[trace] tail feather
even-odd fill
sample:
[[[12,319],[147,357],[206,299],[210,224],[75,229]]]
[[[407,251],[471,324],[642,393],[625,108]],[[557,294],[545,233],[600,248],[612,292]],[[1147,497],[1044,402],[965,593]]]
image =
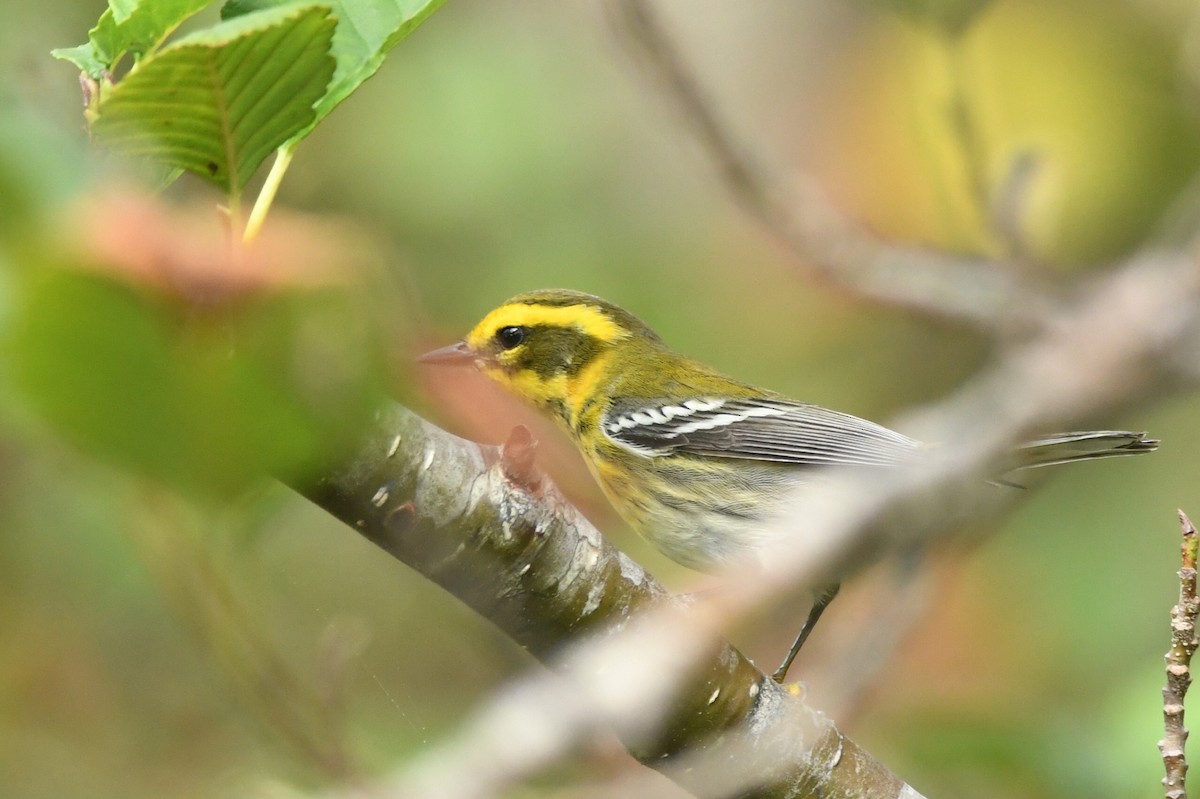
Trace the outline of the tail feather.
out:
[[[1008,471],[1054,465],[1077,461],[1139,454],[1156,450],[1159,444],[1159,440],[1148,438],[1145,432],[1111,431],[1061,432],[1024,443],[1012,451],[1012,463]]]

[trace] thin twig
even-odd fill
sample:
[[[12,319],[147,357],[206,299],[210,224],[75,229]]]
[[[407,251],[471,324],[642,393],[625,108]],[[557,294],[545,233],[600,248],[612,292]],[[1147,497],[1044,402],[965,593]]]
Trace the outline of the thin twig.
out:
[[[1197,561],[1198,541],[1196,528],[1181,509],[1179,515],[1183,538],[1181,549],[1182,566],[1178,573],[1180,584],[1179,601],[1171,610],[1171,647],[1164,657],[1166,664],[1167,684],[1163,691],[1164,738],[1157,744],[1164,763],[1166,774],[1162,781],[1166,799],[1187,799],[1185,780],[1188,768],[1185,749],[1188,731],[1184,725],[1184,701],[1191,682],[1190,663],[1198,644],[1196,622],[1200,609],[1200,600],[1197,596]]]
[[[967,321],[987,329],[1003,329],[1040,316],[1050,298],[1025,281],[1017,265],[979,258],[948,255],[924,248],[888,243],[854,228],[831,208],[815,184],[798,177],[780,180],[781,171],[733,132],[645,0],[612,0],[613,18],[620,32],[711,157],[731,194],[794,252],[812,275],[873,301],[915,309],[924,313]]]

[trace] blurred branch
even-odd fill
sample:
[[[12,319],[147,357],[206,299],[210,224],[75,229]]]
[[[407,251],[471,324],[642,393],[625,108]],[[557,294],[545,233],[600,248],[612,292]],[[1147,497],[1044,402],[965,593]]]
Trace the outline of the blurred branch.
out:
[[[396,795],[450,799],[493,795],[500,787],[558,757],[597,728],[611,725],[636,757],[699,796],[794,797],[920,797],[911,788],[841,734],[831,721],[767,678],[730,645],[718,641],[640,567],[610,545],[532,467],[529,437],[517,435],[501,450],[458,439],[396,405],[379,413],[376,425],[351,458],[300,489],[310,499],[486,617],[561,677],[534,676],[499,696],[453,740],[421,760],[399,780]]]
[[[915,309],[924,313],[968,321],[985,328],[1004,328],[1037,316],[1044,311],[1050,299],[1023,279],[1022,271],[1010,265],[979,258],[949,256],[932,250],[887,243],[854,228],[830,207],[815,184],[797,177],[784,181],[776,177],[782,172],[735,134],[645,0],[612,0],[613,18],[636,54],[710,155],[733,196],[796,253],[813,275],[878,302]]]
[[[1163,690],[1165,736],[1158,745],[1164,764],[1166,775],[1162,781],[1166,799],[1187,799],[1185,780],[1188,767],[1185,748],[1188,732],[1184,725],[1184,701],[1191,682],[1190,665],[1192,657],[1199,644],[1196,633],[1196,620],[1200,612],[1200,600],[1197,596],[1197,558],[1198,542],[1196,529],[1182,509],[1179,514],[1183,538],[1181,553],[1182,566],[1178,573],[1180,583],[1179,600],[1171,612],[1172,644],[1166,656],[1167,685]]]

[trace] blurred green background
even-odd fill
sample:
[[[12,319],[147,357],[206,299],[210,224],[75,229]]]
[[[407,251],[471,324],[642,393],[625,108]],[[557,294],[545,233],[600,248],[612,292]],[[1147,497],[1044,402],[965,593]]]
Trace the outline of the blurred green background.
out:
[[[193,297],[45,278],[65,256],[47,245],[72,233],[71,202],[114,178],[113,165],[88,153],[75,74],[47,51],[80,42],[105,5],[81,0],[10,0],[0,12],[0,203],[0,315],[5,351],[0,376],[0,797],[208,797],[272,795],[280,785],[315,789],[339,775],[377,773],[422,753],[531,659],[450,598],[278,485],[244,481],[309,443],[315,428],[356,412],[379,381],[450,429],[495,443],[528,415],[471,376],[422,375],[408,366],[413,353],[452,341],[501,299],[531,288],[565,286],[598,293],[635,311],[678,347],[728,371],[795,396],[879,420],[951,390],[986,359],[989,344],[967,329],[869,305],[806,279],[793,258],[731,203],[702,153],[634,67],[597,2],[451,0],[303,144],[280,194],[283,207],[350,220],[365,249],[362,285],[314,300],[306,289],[199,311]],[[1187,1],[727,2],[662,2],[664,16],[735,126],[785,168],[812,172],[844,213],[884,236],[960,252],[1025,257],[1031,270],[1067,283],[1145,244],[1177,241],[1196,230],[1200,147],[1200,14]],[[1148,430],[1165,442],[1156,456],[1067,468],[983,542],[934,555],[926,608],[869,693],[842,716],[847,731],[929,797],[1148,797],[1159,792],[1162,664],[1176,584],[1179,506],[1200,517],[1200,399],[1178,394],[1095,425]],[[889,599],[884,567],[854,582],[798,665],[818,708],[854,655],[855,614]],[[676,589],[695,580],[624,531],[558,434],[537,422],[543,463],[604,531]],[[574,785],[640,767],[601,744],[512,796],[574,796]],[[799,616],[787,607],[730,634],[750,655],[772,664]],[[280,423],[249,444],[229,431],[258,430],[238,409],[255,401]],[[242,376],[215,386],[194,368],[226,357]],[[184,180],[171,196],[215,203],[205,188]],[[333,390],[321,381],[334,363],[345,371]],[[144,397],[144,385],[172,386],[173,396]],[[663,781],[653,795],[678,795]]]

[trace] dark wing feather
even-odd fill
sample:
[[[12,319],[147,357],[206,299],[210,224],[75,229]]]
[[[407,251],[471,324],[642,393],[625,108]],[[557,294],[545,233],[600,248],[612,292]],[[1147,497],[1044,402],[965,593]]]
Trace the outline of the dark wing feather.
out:
[[[771,461],[801,465],[836,465],[891,466],[906,460],[922,447],[918,442],[869,421],[812,405],[768,398],[725,400],[699,398],[685,402],[652,406],[614,406],[602,419],[603,430],[612,440],[641,455],[663,455],[677,452],[717,457]]]

